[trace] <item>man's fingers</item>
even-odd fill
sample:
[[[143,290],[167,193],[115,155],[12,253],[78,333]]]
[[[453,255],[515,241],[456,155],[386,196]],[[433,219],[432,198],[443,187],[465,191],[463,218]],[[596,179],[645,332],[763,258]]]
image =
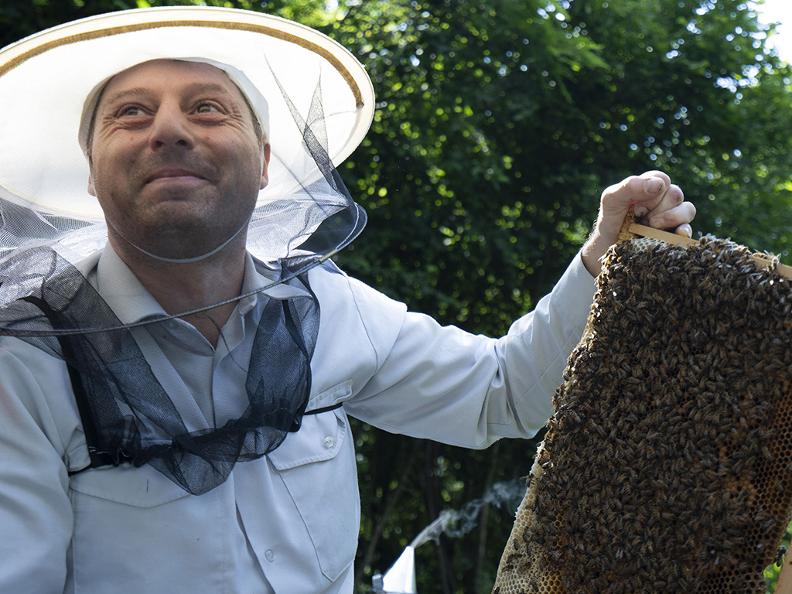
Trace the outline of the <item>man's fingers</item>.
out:
[[[670,229],[681,235],[692,236],[692,229],[689,223],[693,220],[696,210],[692,203],[685,201],[683,192],[679,187],[671,183],[670,177],[662,171],[648,171],[639,176],[631,176],[603,191],[600,200],[600,209],[595,228],[581,252],[584,264],[593,275],[599,274],[600,266],[600,259],[610,246],[616,242],[626,214],[631,207],[637,217],[644,217],[645,223],[657,228]]]
[[[619,211],[624,212],[630,206],[634,206],[636,216],[642,216],[656,209],[671,186],[669,175],[659,171],[651,171],[638,176],[631,176],[608,188],[602,193],[602,207],[608,211]]]
[[[648,220],[650,226],[660,229],[676,229],[682,225],[688,224],[694,219],[696,212],[695,206],[690,202],[683,202],[677,206],[661,213],[651,215]]]
[[[643,215],[651,226],[657,226],[654,222],[657,217],[683,203],[684,199],[684,195],[680,187],[674,184],[670,184],[655,207],[649,210],[647,214]]]
[[[669,187],[671,184],[671,179],[669,175],[662,171],[658,170],[653,170],[642,173],[639,177],[645,179],[654,178],[658,178],[662,180],[665,187]]]

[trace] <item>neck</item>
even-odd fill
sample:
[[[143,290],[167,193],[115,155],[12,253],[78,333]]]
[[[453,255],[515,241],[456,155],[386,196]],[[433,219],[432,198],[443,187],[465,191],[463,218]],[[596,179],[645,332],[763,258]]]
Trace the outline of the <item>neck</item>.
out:
[[[166,263],[148,256],[111,232],[109,238],[112,247],[121,259],[168,314],[176,314],[216,303],[239,296],[244,279],[246,238],[244,233],[219,252],[206,259],[190,263]],[[222,328],[235,308],[234,302],[195,315],[182,318],[197,328],[215,347]]]

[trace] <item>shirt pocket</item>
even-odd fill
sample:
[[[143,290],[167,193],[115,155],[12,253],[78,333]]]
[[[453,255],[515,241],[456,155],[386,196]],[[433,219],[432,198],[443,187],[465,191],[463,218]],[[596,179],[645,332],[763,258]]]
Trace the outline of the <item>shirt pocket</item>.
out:
[[[200,575],[201,565],[206,565],[209,553],[199,546],[208,517],[212,517],[211,497],[203,499],[192,496],[149,465],[137,468],[127,465],[86,470],[71,477],[69,495],[72,503],[74,523],[69,558],[69,586],[74,594],[93,592],[120,594],[127,592],[185,592],[189,590],[174,586],[173,575]],[[169,551],[190,549],[163,564],[163,556]],[[186,577],[184,584],[194,581],[192,577]]]
[[[355,558],[360,521],[360,504],[353,442],[346,415],[342,408],[304,417],[299,432],[289,434],[281,446],[268,454],[269,461],[282,479],[304,523],[315,550],[322,574],[333,583],[351,565]]]

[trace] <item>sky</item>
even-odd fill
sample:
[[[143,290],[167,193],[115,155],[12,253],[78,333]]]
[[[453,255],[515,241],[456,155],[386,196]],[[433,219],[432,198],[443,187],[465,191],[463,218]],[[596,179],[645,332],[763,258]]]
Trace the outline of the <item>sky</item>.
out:
[[[754,8],[758,12],[760,21],[767,24],[774,22],[780,22],[781,24],[777,29],[775,35],[769,40],[769,45],[775,47],[779,55],[788,63],[792,63],[792,0],[766,0],[761,4],[754,3]]]

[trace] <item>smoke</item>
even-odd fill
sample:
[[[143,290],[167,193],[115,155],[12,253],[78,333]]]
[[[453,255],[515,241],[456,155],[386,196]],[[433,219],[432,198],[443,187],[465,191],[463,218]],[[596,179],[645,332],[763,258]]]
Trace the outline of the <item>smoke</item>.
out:
[[[456,538],[462,537],[473,529],[478,524],[478,517],[484,505],[491,505],[500,508],[505,506],[509,513],[514,514],[525,493],[526,487],[524,479],[514,479],[510,481],[498,482],[492,485],[488,491],[481,498],[469,501],[458,510],[443,510],[438,517],[420,532],[408,546],[415,548],[431,540],[436,541],[442,533],[449,537]]]

